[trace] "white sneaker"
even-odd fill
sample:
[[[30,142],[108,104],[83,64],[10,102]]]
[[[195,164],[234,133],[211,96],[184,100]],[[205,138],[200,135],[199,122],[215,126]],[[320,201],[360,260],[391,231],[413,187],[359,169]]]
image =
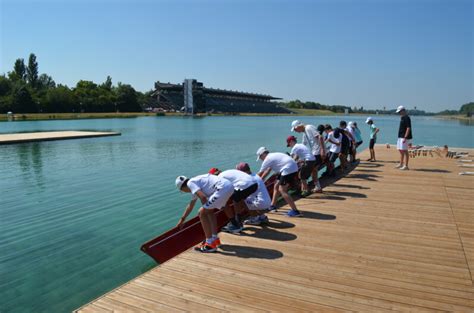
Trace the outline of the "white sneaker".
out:
[[[409,170],[408,166],[403,166],[399,169],[402,170]]]
[[[395,168],[401,168],[402,166],[402,164],[398,164]]]

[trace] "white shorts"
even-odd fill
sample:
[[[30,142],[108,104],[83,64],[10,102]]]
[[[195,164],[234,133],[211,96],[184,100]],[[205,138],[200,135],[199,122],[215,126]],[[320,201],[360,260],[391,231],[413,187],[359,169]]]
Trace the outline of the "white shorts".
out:
[[[257,192],[255,195],[252,195],[248,197],[245,201],[246,204],[249,210],[263,210],[268,209],[271,205],[271,199],[267,199]]]
[[[234,188],[232,183],[227,180],[219,180],[216,184],[214,193],[209,197],[207,202],[203,206],[203,208],[208,209],[220,209],[224,207],[234,192]]]
[[[408,150],[408,145],[411,144],[411,140],[408,139],[403,142],[404,139],[402,138],[398,138],[397,145],[397,149],[400,150]]]

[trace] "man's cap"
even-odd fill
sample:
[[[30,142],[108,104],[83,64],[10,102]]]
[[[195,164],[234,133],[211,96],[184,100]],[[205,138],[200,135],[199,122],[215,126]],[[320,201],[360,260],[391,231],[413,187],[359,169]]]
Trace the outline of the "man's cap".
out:
[[[181,190],[181,188],[184,182],[187,181],[187,177],[185,176],[178,176],[175,181],[176,186],[178,190]]]
[[[353,121],[349,121],[348,123],[348,127],[353,127],[354,126],[354,122]]]
[[[218,173],[219,172],[220,172],[218,168],[212,167],[214,168],[212,168],[207,172],[212,175],[217,175]]]
[[[288,136],[286,140],[287,143],[287,147],[289,147],[289,143],[292,141],[293,141],[297,142],[297,138],[294,136]]]
[[[405,107],[401,105],[397,107],[396,113],[398,113],[402,111],[403,110],[405,110]]]
[[[304,125],[301,121],[297,120],[294,120],[291,124],[291,129],[289,130],[294,131],[295,131],[295,129],[296,127]]]
[[[250,168],[248,163],[242,162],[241,162],[236,165],[236,169],[244,172],[250,172]]]
[[[373,121],[372,117],[367,117],[366,122],[366,123],[370,123],[368,122]]]
[[[257,150],[256,155],[257,153],[257,160],[255,161],[258,161],[259,160],[261,155],[266,152],[268,152],[268,149],[265,147],[261,147]]]

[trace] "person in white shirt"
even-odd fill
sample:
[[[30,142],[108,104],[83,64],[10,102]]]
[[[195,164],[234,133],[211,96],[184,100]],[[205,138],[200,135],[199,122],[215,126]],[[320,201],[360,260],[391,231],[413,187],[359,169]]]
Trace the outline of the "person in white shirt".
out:
[[[208,174],[204,174],[189,179],[184,176],[178,176],[175,182],[176,186],[181,192],[192,193],[192,197],[177,225],[178,228],[181,228],[184,222],[193,209],[198,199],[201,201],[202,205],[199,211],[199,216],[206,239],[202,244],[194,249],[203,252],[215,252],[220,244],[220,240],[217,235],[217,222],[213,209],[220,209],[224,207],[229,199],[234,193],[234,188],[231,182],[224,178]]]
[[[327,124],[326,126],[325,124],[325,131],[327,134],[327,141],[330,145],[329,151],[330,151],[328,163],[328,174],[331,176],[335,175],[334,174],[334,163],[337,159],[338,158],[341,151],[341,148],[342,134],[339,133],[339,136],[336,137],[336,136],[331,126],[332,125]]]
[[[290,154],[293,158],[299,165],[299,177],[301,181],[301,186],[302,192],[301,196],[305,197],[311,194],[308,188],[307,180],[311,175],[314,169],[316,163],[316,159],[315,157],[308,148],[308,147],[302,144],[298,144],[295,136],[288,136],[286,142],[287,140],[287,147],[291,148]]]
[[[257,151],[257,161],[259,160],[263,161],[261,168],[258,174],[263,180],[272,171],[278,174],[278,180],[275,184],[272,201],[271,209],[276,210],[275,204],[276,205],[280,192],[284,199],[292,209],[286,215],[290,217],[297,217],[302,215],[296,206],[292,198],[288,193],[288,189],[292,182],[297,178],[298,168],[297,164],[291,157],[286,154],[277,152],[271,154],[268,149],[264,147],[260,147]]]
[[[297,132],[303,134],[302,139],[302,143],[307,146],[315,157],[315,165],[313,169],[312,176],[313,181],[315,188],[313,192],[321,193],[322,191],[318,178],[318,171],[321,164],[325,163],[326,157],[326,150],[323,137],[316,127],[313,125],[306,125],[298,120],[294,120],[291,125],[291,131]]]
[[[258,225],[268,222],[268,218],[265,214],[265,211],[271,207],[271,198],[265,183],[260,176],[252,173],[248,163],[242,162],[236,165],[236,169],[248,174],[253,177],[258,184],[258,188],[256,192],[246,198],[245,202],[249,210],[250,216],[244,223],[250,225]]]
[[[231,169],[221,172],[217,169],[214,168],[210,170],[220,178],[224,178],[232,183],[234,188],[234,192],[231,197],[233,203],[233,207],[234,211],[230,213],[230,221],[222,230],[232,233],[236,234],[241,232],[243,228],[243,224],[240,220],[239,214],[242,213],[245,208],[245,201],[248,197],[256,192],[258,188],[258,183],[253,177],[246,173],[236,169]]]

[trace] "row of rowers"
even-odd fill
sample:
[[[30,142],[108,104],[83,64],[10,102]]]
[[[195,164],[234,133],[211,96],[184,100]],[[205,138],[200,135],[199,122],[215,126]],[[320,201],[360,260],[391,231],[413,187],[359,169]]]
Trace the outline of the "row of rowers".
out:
[[[222,229],[227,232],[234,233],[242,232],[243,224],[257,225],[268,221],[265,212],[274,211],[280,194],[291,208],[286,215],[290,217],[299,217],[303,214],[298,210],[292,197],[288,192],[289,187],[296,181],[301,180],[301,196],[306,196],[313,192],[321,193],[322,189],[318,180],[318,168],[325,163],[329,171],[339,153],[332,152],[333,146],[340,147],[340,141],[334,138],[334,131],[329,125],[316,127],[312,125],[306,125],[298,121],[293,121],[291,130],[303,134],[303,144],[298,144],[296,137],[290,135],[287,139],[287,146],[291,148],[291,153],[270,152],[266,147],[260,147],[257,151],[257,161],[262,161],[261,168],[257,174],[252,173],[248,163],[238,163],[236,168],[223,171],[213,168],[208,173],[190,178],[183,176],[177,176],[175,184],[180,191],[192,194],[192,198],[179,221],[177,227],[181,227],[193,209],[198,200],[202,205],[199,210],[199,216],[206,240],[194,249],[203,252],[215,252],[221,243],[218,234],[218,229],[216,217],[212,209],[223,209],[229,219],[229,223]],[[263,180],[273,171],[278,176],[274,186],[273,195],[271,198]],[[249,218],[242,222],[241,214],[249,209]],[[312,176],[314,189],[310,191],[307,181]],[[331,144],[330,153],[326,154],[325,140]],[[225,205],[230,199],[233,203],[233,207]]]

